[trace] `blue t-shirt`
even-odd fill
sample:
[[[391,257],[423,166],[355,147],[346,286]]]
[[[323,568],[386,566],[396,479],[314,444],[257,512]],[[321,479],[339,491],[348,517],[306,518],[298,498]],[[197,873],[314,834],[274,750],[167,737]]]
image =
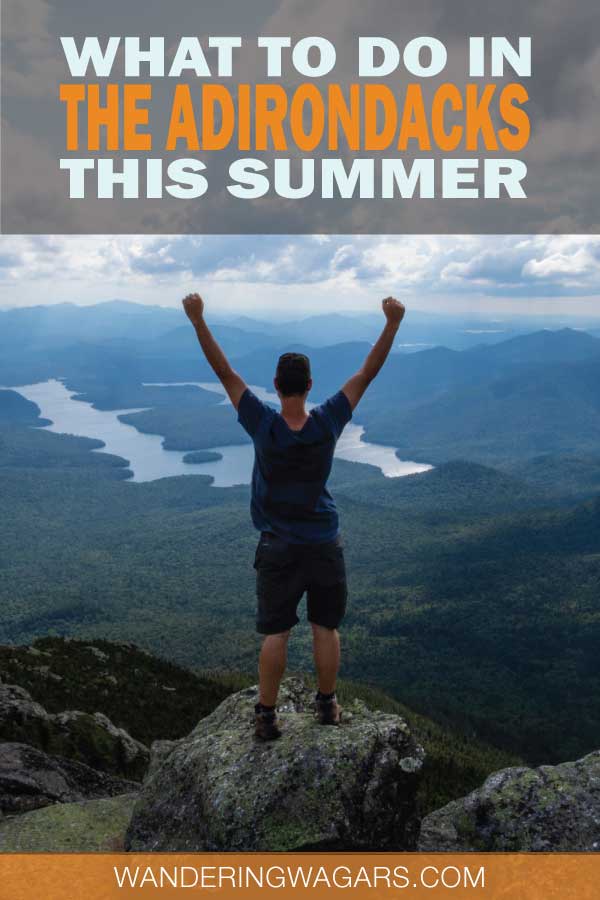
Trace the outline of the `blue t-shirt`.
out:
[[[335,446],[345,426],[352,417],[352,410],[346,395],[340,391],[321,405],[312,409],[304,426],[298,431],[290,429],[281,414],[260,400],[247,388],[238,405],[238,420],[254,441],[255,459],[252,480],[251,516],[254,526],[261,531],[269,531],[291,543],[321,543],[334,540],[339,532],[338,515],[334,501],[326,486],[331,469]]]

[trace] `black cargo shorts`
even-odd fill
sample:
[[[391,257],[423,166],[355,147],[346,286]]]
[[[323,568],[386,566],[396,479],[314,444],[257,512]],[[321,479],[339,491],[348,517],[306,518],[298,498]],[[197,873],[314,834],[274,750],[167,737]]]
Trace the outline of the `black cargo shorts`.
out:
[[[255,556],[257,607],[256,626],[258,632],[264,634],[277,634],[288,630],[298,623],[297,608],[303,594],[307,593],[307,618],[312,623],[330,629],[336,629],[344,617],[347,597],[347,587],[343,546],[340,536],[331,542],[315,544],[299,544],[289,543],[270,532],[261,532]]]

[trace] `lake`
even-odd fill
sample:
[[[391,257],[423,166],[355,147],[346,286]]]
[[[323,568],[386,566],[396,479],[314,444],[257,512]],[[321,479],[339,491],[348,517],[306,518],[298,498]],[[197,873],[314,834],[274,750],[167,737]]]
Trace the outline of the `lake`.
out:
[[[127,459],[135,482],[144,482],[172,476],[202,474],[212,476],[214,486],[221,487],[250,483],[253,463],[253,446],[249,444],[209,448],[222,456],[220,460],[194,465],[183,463],[184,452],[163,449],[163,436],[143,434],[131,425],[121,422],[117,416],[141,410],[139,408],[104,411],[97,410],[89,403],[73,399],[75,395],[59,379],[11,388],[39,406],[42,416],[53,422],[45,428],[50,431],[98,439],[106,445],[96,452],[107,452]],[[353,462],[366,463],[378,467],[386,477],[399,477],[429,470],[432,466],[398,459],[395,448],[363,441],[364,428],[353,422],[348,424],[336,447],[336,457]],[[224,403],[230,403],[220,383],[186,382],[220,394]],[[253,384],[252,389],[262,400],[278,403],[277,395]]]

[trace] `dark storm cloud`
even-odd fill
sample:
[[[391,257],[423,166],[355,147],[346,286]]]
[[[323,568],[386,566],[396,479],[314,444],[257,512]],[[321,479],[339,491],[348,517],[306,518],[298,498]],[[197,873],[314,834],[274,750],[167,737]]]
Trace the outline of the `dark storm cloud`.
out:
[[[594,0],[513,0],[476,2],[472,0],[421,0],[405,4],[392,0],[251,0],[140,2],[53,0],[5,0],[3,7],[3,128],[2,189],[4,230],[30,232],[148,232],[161,233],[298,232],[425,233],[598,232],[600,228],[598,179],[600,102],[600,5]],[[444,77],[460,83],[466,79],[466,43],[468,35],[533,36],[533,77],[528,83],[533,133],[529,149],[520,154],[528,164],[527,201],[323,201],[316,198],[292,202],[270,197],[255,203],[235,200],[222,188],[231,156],[209,159],[210,192],[199,201],[67,201],[65,174],[59,171],[57,161],[64,153],[64,113],[57,99],[57,86],[67,73],[58,38],[62,35],[166,35],[169,47],[182,35],[239,34],[251,41],[257,34],[324,35],[335,43],[339,56],[334,78],[347,81],[354,77],[357,35],[382,35],[394,38],[400,46],[414,36],[431,34],[446,42],[450,57]],[[255,54],[248,52],[238,76],[258,81],[262,70]],[[156,117],[167,116],[169,88],[157,85]],[[401,69],[388,83],[400,90],[408,80]],[[286,69],[286,83],[298,79]]]

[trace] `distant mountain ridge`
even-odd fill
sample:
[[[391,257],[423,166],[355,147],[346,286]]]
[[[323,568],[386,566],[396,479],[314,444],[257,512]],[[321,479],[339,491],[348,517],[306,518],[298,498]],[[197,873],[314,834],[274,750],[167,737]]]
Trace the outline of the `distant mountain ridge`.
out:
[[[400,455],[410,452],[417,458],[437,462],[459,457],[491,464],[529,458],[541,454],[594,453],[600,445],[600,354],[580,362],[533,364],[524,366],[521,371],[457,386],[448,392],[394,417],[390,415],[390,407],[381,402],[376,410],[370,402],[365,415],[367,438],[397,445]]]
[[[600,340],[584,332],[563,328],[558,331],[543,330],[490,345],[460,351],[438,347],[410,354],[393,353],[360,404],[355,418],[365,427],[367,441],[394,445],[402,457],[432,464],[459,458],[500,465],[545,453],[593,455],[600,433],[600,400],[598,396]],[[200,351],[192,329],[183,325],[147,340],[95,342],[80,342],[29,352],[12,347],[0,360],[0,384],[15,384],[63,376],[68,387],[108,410],[127,407],[127,398],[140,397],[143,383],[213,381],[215,376]],[[287,344],[276,345],[272,338],[217,324],[215,332],[235,366],[249,384],[271,386],[278,353],[293,348],[310,354],[314,385],[311,400],[320,401],[340,389],[346,379],[361,367],[370,348],[369,342],[347,341],[324,347],[310,347],[293,336]],[[223,409],[206,411],[206,428],[197,417],[197,399],[191,397],[187,406],[178,398],[176,411],[164,403],[132,418],[131,423],[141,430],[162,434],[170,448],[196,450],[245,441],[245,437]],[[148,391],[148,401],[131,405],[154,407]]]
[[[155,339],[186,324],[181,310],[177,307],[152,306],[117,299],[106,302],[83,306],[67,303],[0,309],[0,351],[10,352],[18,347],[21,353],[29,349],[40,351],[51,348],[63,348],[76,341],[93,342],[130,341],[137,345]],[[263,318],[221,313],[217,304],[208,307],[209,321],[216,327],[245,334],[250,348],[260,341],[266,344],[284,345],[292,341],[319,347],[350,341],[374,341],[381,328],[381,315],[376,302],[373,313],[358,312],[354,313],[332,312],[296,318],[271,318],[267,313]],[[536,318],[518,317],[501,323],[484,317],[427,313],[412,309],[408,299],[409,310],[396,346],[406,351],[417,350],[427,346],[447,345],[460,350],[475,346],[475,342],[492,345],[517,335],[536,330]],[[551,327],[560,327],[559,323],[548,317]],[[590,320],[589,328],[600,328]],[[237,349],[229,346],[228,353]]]
[[[468,351],[473,355],[481,354],[496,361],[533,364],[551,361],[558,362],[577,362],[600,356],[600,340],[587,332],[568,328],[555,330],[545,329],[525,335],[517,336],[490,346],[476,347]]]
[[[69,303],[0,310],[0,344],[18,344],[22,349],[30,344],[42,346],[63,346],[75,340],[106,341],[118,338],[138,339],[143,338],[150,339],[175,326],[181,316],[178,310],[161,307],[153,307],[122,300],[114,300],[103,303],[87,306],[79,306]]]

